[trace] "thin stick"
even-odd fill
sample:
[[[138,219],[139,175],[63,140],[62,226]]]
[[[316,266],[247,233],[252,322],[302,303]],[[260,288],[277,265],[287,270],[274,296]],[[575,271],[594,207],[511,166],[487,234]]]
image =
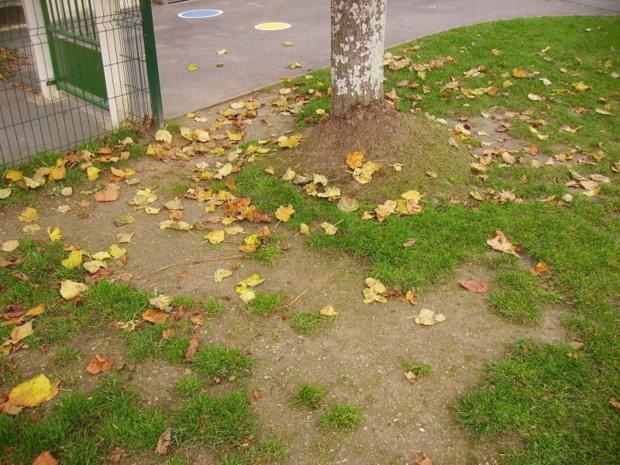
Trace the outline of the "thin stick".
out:
[[[242,328],[234,332],[238,333],[255,326],[261,324],[270,319],[274,318],[273,315],[291,306],[305,294],[309,291],[309,288],[306,289],[294,299],[287,304],[280,307],[273,311],[268,315],[260,320],[252,324]]]
[[[145,275],[142,277],[146,277],[164,270],[174,266],[191,265],[199,264],[216,261],[230,260],[235,259],[244,258],[244,255],[239,255],[235,256],[226,257],[207,259],[203,260],[189,261],[171,264],[164,266]]]

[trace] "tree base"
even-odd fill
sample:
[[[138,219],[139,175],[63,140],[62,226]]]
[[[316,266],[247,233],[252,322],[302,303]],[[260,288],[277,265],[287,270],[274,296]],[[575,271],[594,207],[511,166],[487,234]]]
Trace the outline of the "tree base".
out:
[[[456,147],[448,141],[457,139],[445,126],[410,115],[400,113],[381,100],[368,106],[358,107],[342,118],[328,118],[307,131],[301,145],[294,151],[282,155],[284,163],[298,172],[325,174],[331,184],[339,187],[344,195],[353,196],[365,201],[381,203],[388,198],[399,198],[401,193],[415,188],[428,197],[463,200],[467,198],[469,190],[467,186],[471,176],[469,163],[475,160],[461,142],[456,142]],[[352,176],[352,169],[345,164],[345,155],[355,151],[365,151],[365,160],[379,163],[381,167],[368,184],[360,184]],[[398,165],[403,165],[401,171],[397,171]]]

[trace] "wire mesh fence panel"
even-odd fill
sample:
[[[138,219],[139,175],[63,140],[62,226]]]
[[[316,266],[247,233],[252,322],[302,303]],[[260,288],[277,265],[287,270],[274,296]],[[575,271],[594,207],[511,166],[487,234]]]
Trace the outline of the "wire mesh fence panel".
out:
[[[152,92],[159,92],[158,82],[150,86],[143,31],[144,25],[141,7],[151,7],[146,0],[0,0],[0,166],[18,163],[38,153],[69,148],[121,127],[141,123],[152,116]]]

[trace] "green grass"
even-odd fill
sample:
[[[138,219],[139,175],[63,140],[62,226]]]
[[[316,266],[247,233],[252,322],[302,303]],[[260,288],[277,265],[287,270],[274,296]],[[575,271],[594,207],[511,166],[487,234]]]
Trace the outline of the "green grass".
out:
[[[214,345],[200,348],[191,359],[192,364],[191,367],[197,373],[212,379],[217,377],[228,378],[241,376],[249,373],[255,363],[255,359],[251,356],[245,355],[239,350],[235,348],[228,348]]]
[[[361,407],[349,404],[340,403],[330,406],[326,412],[321,416],[320,421],[322,427],[327,430],[342,431],[349,431],[353,430],[363,422],[363,411]]]
[[[292,329],[296,332],[303,335],[313,335],[319,332],[324,326],[328,322],[328,318],[314,312],[296,312],[291,315],[290,321]]]
[[[217,463],[220,465],[251,465],[258,464],[281,463],[286,459],[287,455],[284,446],[280,441],[274,440],[264,440],[250,448],[242,449],[241,451],[227,452],[220,456]]]
[[[205,302],[205,309],[210,316],[216,316],[223,313],[227,310],[226,306],[216,298],[210,297]]]
[[[544,289],[540,278],[525,270],[505,270],[498,273],[495,279],[495,284],[488,296],[488,301],[495,312],[508,319],[521,323],[533,324],[539,322],[542,316],[541,306],[559,301],[559,297],[553,293]]]
[[[258,261],[263,264],[271,266],[275,265],[282,252],[280,248],[274,245],[268,245],[260,247],[254,252],[247,254],[247,257]]]
[[[325,388],[318,386],[311,385],[304,381],[300,386],[297,392],[293,397],[292,401],[295,406],[304,407],[311,409],[317,409],[326,392]]]
[[[185,395],[193,395],[198,393],[202,390],[204,386],[204,382],[202,380],[192,377],[184,377],[179,380],[174,386],[175,391]]]
[[[106,377],[90,395],[82,393],[72,393],[55,403],[51,411],[38,420],[24,414],[13,417],[6,415],[0,416],[0,449],[9,463],[31,463],[43,451],[49,451],[61,463],[69,465],[96,464],[104,463],[109,451],[116,446],[122,447],[129,452],[137,454],[152,451],[155,447],[160,434],[171,424],[161,409],[146,409],[139,404],[136,391],[128,390],[116,377]]]
[[[433,371],[433,366],[426,364],[420,364],[413,362],[409,362],[404,365],[405,370],[408,372],[412,372],[417,377],[432,373]]]
[[[188,401],[180,413],[177,427],[175,428],[174,435],[177,440],[189,440],[199,442],[208,446],[213,449],[217,449],[239,443],[239,445],[250,436],[256,434],[258,424],[250,408],[246,394],[239,391],[230,391],[217,398],[205,393],[199,393]]]
[[[181,363],[185,358],[185,352],[189,345],[191,329],[185,324],[153,324],[147,323],[146,325],[133,331],[125,331],[121,332],[121,337],[127,341],[128,345],[126,352],[127,356],[133,360],[146,360],[160,357],[171,363]],[[164,339],[163,335],[163,331],[169,328],[173,329],[173,335],[168,339]]]
[[[81,352],[78,348],[67,346],[63,346],[55,349],[53,356],[52,363],[57,366],[65,366],[75,361],[80,359]]]
[[[248,308],[250,313],[261,316],[269,315],[282,306],[287,297],[287,293],[257,293],[255,299],[248,304]]]

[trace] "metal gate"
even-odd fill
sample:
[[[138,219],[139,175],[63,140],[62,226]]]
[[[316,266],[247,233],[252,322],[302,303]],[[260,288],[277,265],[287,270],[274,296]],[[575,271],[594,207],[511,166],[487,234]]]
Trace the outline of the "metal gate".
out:
[[[101,108],[109,109],[100,42],[98,37],[93,2],[98,0],[41,0],[46,32],[48,37],[54,74],[54,80],[49,84],[55,84],[58,88],[85,100]]]

